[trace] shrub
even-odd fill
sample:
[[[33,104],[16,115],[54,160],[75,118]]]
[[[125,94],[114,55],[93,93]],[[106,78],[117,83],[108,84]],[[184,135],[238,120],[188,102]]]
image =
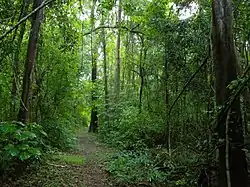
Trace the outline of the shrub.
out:
[[[42,125],[44,130],[48,135],[48,137],[46,143],[48,145],[49,145],[54,148],[58,148],[60,150],[66,150],[72,148],[76,145],[76,141],[75,132],[74,132],[76,128],[70,121],[62,118],[63,119],[58,119],[60,118],[56,119],[43,121]]]
[[[0,123],[0,132],[1,136],[0,143],[0,169],[2,172],[7,169],[7,166],[11,166],[11,163],[20,162],[27,162],[41,159],[40,158],[42,149],[44,148],[44,139],[47,135],[42,129],[41,125],[35,124],[29,124],[25,125],[21,123]]]
[[[159,139],[163,140],[164,124],[161,119],[155,116],[151,115],[147,112],[143,111],[141,113],[137,107],[129,106],[131,107],[125,107],[122,111],[120,115],[120,119],[115,119],[106,124],[102,125],[100,128],[100,133],[101,137],[105,140],[105,142],[110,144],[120,149],[125,149],[130,150],[141,149],[147,147],[153,147],[157,144]]]
[[[115,155],[110,159],[109,164],[107,169],[113,177],[114,178],[116,183],[124,185],[125,184],[135,184],[137,185],[141,183],[163,183],[166,179],[166,174],[160,171],[159,169],[154,162],[149,153],[150,152],[144,151],[123,151]]]

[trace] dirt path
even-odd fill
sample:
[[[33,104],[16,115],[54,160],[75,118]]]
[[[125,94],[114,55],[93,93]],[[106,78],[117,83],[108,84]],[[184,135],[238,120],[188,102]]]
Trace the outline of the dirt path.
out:
[[[107,187],[112,186],[108,181],[108,175],[104,168],[105,155],[111,151],[98,142],[97,138],[93,134],[89,134],[86,128],[79,133],[78,139],[78,143],[79,151],[72,153],[60,153],[63,155],[68,155],[79,158],[85,162],[81,163],[71,163],[63,162],[59,160],[48,160],[38,167],[37,166],[29,168],[19,176],[9,177],[4,179],[4,181],[0,181],[0,186],[3,187]]]
[[[105,148],[97,141],[95,136],[91,134],[87,133],[87,129],[83,129],[85,130],[79,135],[79,145],[83,154],[84,158],[86,159],[86,163],[83,165],[82,170],[82,177],[84,178],[83,183],[84,186],[89,187],[105,187],[110,186],[107,180],[108,176],[106,172],[104,171],[103,167],[102,158],[103,154],[107,153],[108,149]]]

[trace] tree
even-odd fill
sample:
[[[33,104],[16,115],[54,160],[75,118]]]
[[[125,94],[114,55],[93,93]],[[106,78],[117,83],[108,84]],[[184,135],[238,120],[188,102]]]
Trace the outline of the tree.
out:
[[[116,100],[119,100],[120,94],[120,83],[121,65],[121,54],[120,56],[121,50],[121,32],[119,26],[120,28],[121,20],[121,15],[122,9],[121,4],[121,0],[118,0],[118,10],[117,21],[118,29],[117,33],[116,50],[116,64],[115,81],[115,92]]]
[[[218,107],[221,107],[227,105],[232,96],[232,91],[228,87],[231,82],[237,80],[237,74],[236,70],[237,60],[233,34],[233,23],[232,0],[212,0],[212,20],[213,28],[212,32],[214,60],[216,72],[216,100]],[[220,146],[219,147],[219,179],[221,187],[226,187],[230,186],[235,187],[239,186],[243,187],[247,187],[247,168],[245,152],[242,150],[244,146],[243,127],[239,97],[231,106],[228,114],[220,113],[217,123]]]
[[[103,70],[104,76],[103,74],[104,78],[104,95],[105,111],[105,118],[108,122],[108,109],[109,105],[108,100],[109,100],[108,91],[108,83],[107,66],[107,55],[106,44],[106,40],[105,29],[102,29],[102,39],[103,55]],[[102,17],[101,22],[103,26],[104,24],[104,13],[102,10]]]
[[[113,170],[119,169],[117,177],[122,176],[126,183],[136,186],[143,183],[159,186],[162,181],[168,186],[175,184],[194,186],[197,170],[204,170],[202,183],[208,182],[211,174],[217,174],[214,151],[219,148],[220,179],[222,187],[233,186],[241,180],[240,185],[244,187],[246,183],[246,171],[242,123],[249,124],[250,105],[249,92],[238,88],[246,85],[246,70],[250,60],[249,37],[250,24],[249,17],[250,0],[243,0],[234,6],[234,24],[232,19],[231,0],[213,0],[213,40],[214,58],[211,58],[210,42],[211,34],[211,2],[206,0],[195,1],[191,0],[95,0],[81,1],[69,0],[65,1],[51,0],[35,0],[7,1],[0,1],[0,121],[5,122],[19,119],[25,123],[32,123],[19,128],[41,130],[47,134],[45,143],[52,148],[67,149],[73,141],[76,128],[89,125],[89,132],[98,132],[105,142],[118,148],[125,165],[128,160],[141,166],[150,172],[144,173],[132,172],[130,167],[125,168],[126,174],[114,165]],[[16,146],[19,141],[12,143],[13,139],[0,138],[0,150],[7,150],[4,145],[11,145],[11,151],[23,146]],[[50,3],[46,12],[46,16],[40,29],[37,21],[38,11]],[[243,71],[234,70],[238,61]],[[25,140],[30,147],[34,144],[28,137]],[[212,124],[218,121],[215,134]],[[235,93],[244,93],[239,100]],[[147,163],[142,165],[137,160],[143,160]],[[40,2],[40,4],[32,7],[33,2]],[[0,132],[7,130],[0,125]],[[35,132],[38,141],[40,136]],[[216,108],[219,112],[217,120]],[[8,132],[5,137],[9,137]]]
[[[21,46],[25,32],[26,28],[26,20],[21,26],[20,32],[18,38],[18,42],[17,40],[14,53],[13,64],[13,69],[12,82],[11,99],[11,103],[10,110],[11,108],[10,115],[13,120],[17,119],[16,118],[16,114],[18,99],[18,92],[20,68],[20,56]],[[29,1],[26,1],[24,0],[19,18],[19,20],[27,15],[27,11],[29,6]],[[18,28],[14,31],[17,32]],[[15,33],[14,38],[16,35]]]
[[[95,85],[97,77],[97,66],[95,46],[95,40],[93,37],[94,22],[95,14],[94,16],[95,10],[95,6],[97,1],[95,0],[93,0],[93,2],[91,12],[91,26],[92,30],[91,35],[91,53],[92,71],[92,86],[91,97],[92,103],[91,116],[91,120],[89,128],[89,132],[97,132],[98,124],[98,120],[96,103],[95,103],[97,99],[97,94],[95,90],[96,89],[96,85]]]
[[[18,115],[18,120],[24,123],[28,122],[28,115],[29,109],[28,105],[29,99],[30,90],[32,83],[32,74],[33,72],[36,55],[37,44],[38,40],[41,22],[42,14],[42,9],[41,9],[35,13],[32,18],[31,29],[29,37],[28,47],[27,50],[27,54],[23,79],[21,102],[20,103],[20,107]],[[42,0],[34,0],[33,5],[33,10],[40,6],[42,4]]]

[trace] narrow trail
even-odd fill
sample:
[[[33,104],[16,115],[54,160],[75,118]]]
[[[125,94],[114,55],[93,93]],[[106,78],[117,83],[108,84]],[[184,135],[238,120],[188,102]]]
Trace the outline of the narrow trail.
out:
[[[108,177],[107,173],[104,171],[103,166],[102,159],[100,158],[102,154],[108,153],[108,149],[104,147],[99,143],[94,135],[87,133],[87,129],[83,129],[85,130],[83,132],[79,134],[78,139],[79,143],[79,147],[80,147],[84,157],[86,159],[86,163],[83,165],[82,170],[82,176],[84,180],[82,180],[83,184],[83,186],[90,187],[105,187],[110,186],[107,179]]]
[[[88,133],[86,128],[81,130],[78,136],[78,151],[71,153],[61,153],[67,155],[76,156],[84,160],[84,162],[75,164],[73,163],[69,163],[53,160],[48,160],[42,164],[36,169],[29,168],[18,176],[9,177],[4,179],[4,181],[0,181],[0,186],[3,187],[107,187],[112,186],[108,181],[108,173],[104,169],[104,164],[106,155],[110,153],[110,149],[107,148],[98,141],[96,136],[90,133]]]

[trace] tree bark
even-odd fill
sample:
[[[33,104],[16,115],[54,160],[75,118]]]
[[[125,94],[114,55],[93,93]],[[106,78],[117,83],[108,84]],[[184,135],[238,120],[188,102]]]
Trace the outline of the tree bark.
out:
[[[96,54],[95,50],[93,46],[95,44],[93,41],[93,33],[92,31],[91,38],[91,52],[92,70],[92,98],[92,103],[91,116],[91,120],[89,128],[89,132],[97,132],[98,124],[98,117],[97,108],[95,103],[97,99],[95,88],[95,84],[97,77],[97,69]],[[93,3],[91,11],[91,25],[93,31],[94,25],[94,16],[95,7],[97,0],[93,0]]]
[[[164,80],[165,86],[164,84],[165,88],[165,105],[166,113],[165,122],[167,130],[166,137],[167,135],[166,140],[167,140],[166,143],[166,147],[167,147],[169,152],[171,152],[171,144],[170,146],[171,142],[170,138],[171,132],[170,123],[168,123],[168,116],[167,112],[169,105],[169,100],[168,83],[168,76],[169,78],[168,71],[168,56],[167,41],[165,38],[164,51]]]
[[[227,102],[230,98],[231,93],[227,86],[233,81],[237,79],[237,74],[236,70],[237,60],[233,36],[233,25],[232,0],[212,0],[212,18],[213,28],[212,32],[213,38],[213,51],[216,74],[216,98],[217,106],[220,107],[227,104]],[[229,183],[231,183],[232,187],[247,187],[247,168],[245,152],[243,150],[244,141],[242,123],[242,119],[239,98],[231,105],[228,122],[228,133],[229,149],[228,154],[230,155],[226,155],[226,122],[227,116],[224,114],[218,114],[218,120],[217,129],[219,137],[219,177],[220,187],[228,187]],[[227,169],[229,169],[230,175],[230,182],[227,179]],[[229,168],[226,167],[226,157],[228,156],[229,162]]]
[[[245,131],[244,129],[245,135],[248,135],[248,122],[250,122],[250,90],[249,86],[247,87],[246,88],[246,89],[243,94],[244,99],[245,111]],[[249,61],[248,57],[249,55],[248,50],[246,44],[244,47],[244,55],[247,67],[249,65]],[[244,41],[245,44],[248,41]]]
[[[29,39],[27,53],[27,57],[26,59],[24,72],[22,90],[22,94],[21,98],[20,107],[18,115],[18,120],[24,123],[28,123],[28,104],[29,98],[30,88],[32,84],[32,74],[36,55],[37,45],[39,35],[41,20],[42,12],[42,8],[35,13],[34,14],[32,19],[30,35],[29,34]],[[34,10],[42,4],[42,0],[34,0],[33,5],[33,10]]]
[[[107,67],[107,63],[106,46],[106,42],[105,29],[102,29],[102,38],[103,54],[103,64],[104,80],[104,91],[105,113],[105,120],[108,121],[108,112],[109,104],[108,87],[108,82]],[[102,13],[102,23],[104,26],[104,16]]]
[[[144,43],[143,39],[141,39],[141,46],[140,55],[139,70],[140,84],[139,99],[139,111],[141,114],[142,104],[143,91],[144,83],[144,76],[143,61],[142,63],[143,59]]]
[[[21,27],[17,44],[14,54],[13,62],[12,69],[13,67],[12,82],[11,96],[10,113],[10,117],[12,120],[16,120],[17,111],[18,95],[19,80],[20,70],[20,58],[19,60],[20,50],[21,46],[26,27],[26,20],[21,26]],[[22,10],[20,14],[19,20],[19,22],[21,18],[26,16],[29,5],[29,1],[25,0],[23,2],[23,6]]]
[[[117,40],[116,49],[116,64],[115,81],[115,92],[116,100],[119,100],[120,94],[120,68],[121,64],[120,55],[121,36],[120,29],[118,28]],[[122,13],[121,2],[123,0],[119,0],[118,7],[119,5],[118,10],[117,25],[120,26],[121,20],[121,11]]]

